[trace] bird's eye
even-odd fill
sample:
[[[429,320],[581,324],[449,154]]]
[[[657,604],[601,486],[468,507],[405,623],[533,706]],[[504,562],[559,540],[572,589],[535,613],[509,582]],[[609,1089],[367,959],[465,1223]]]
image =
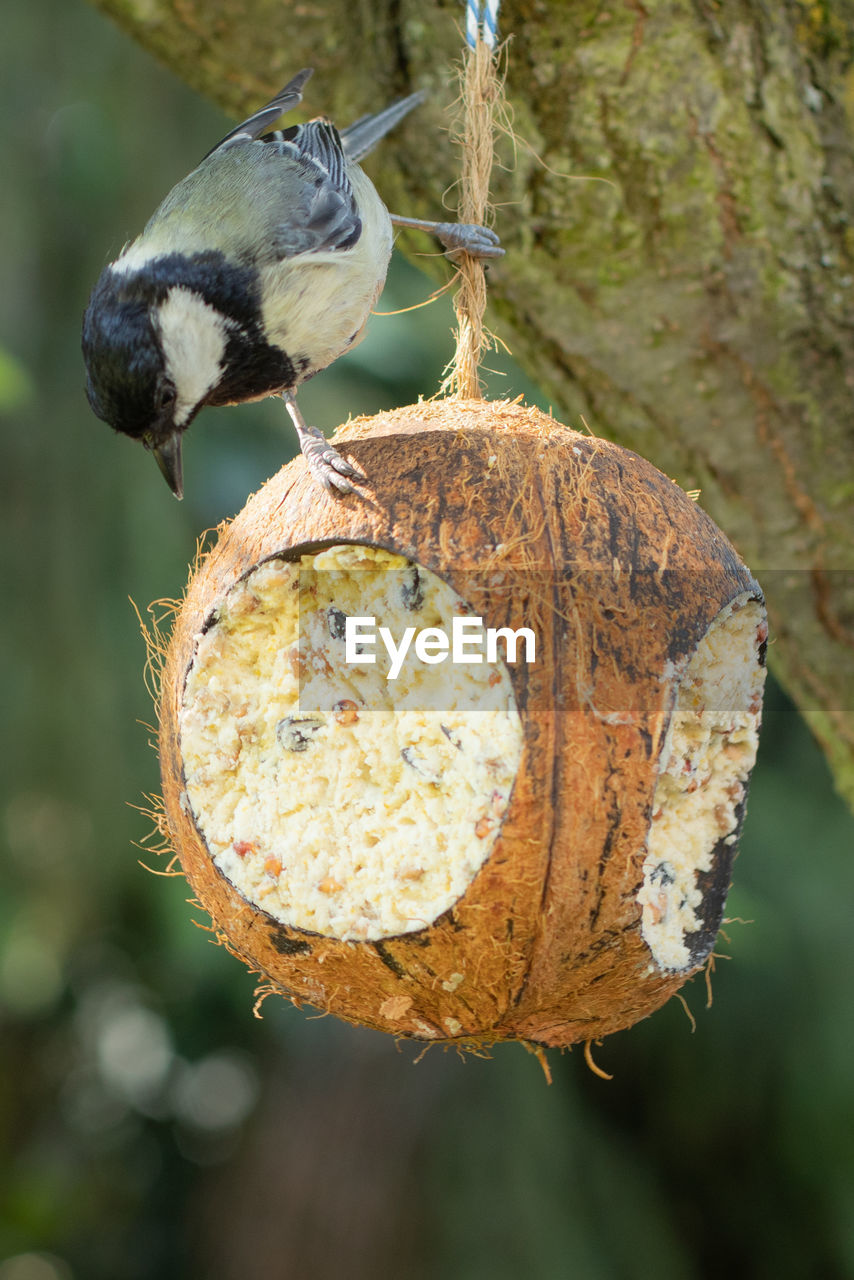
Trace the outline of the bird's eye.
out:
[[[164,382],[158,386],[155,397],[155,408],[158,414],[163,412],[173,406],[175,402],[177,393],[173,384]]]

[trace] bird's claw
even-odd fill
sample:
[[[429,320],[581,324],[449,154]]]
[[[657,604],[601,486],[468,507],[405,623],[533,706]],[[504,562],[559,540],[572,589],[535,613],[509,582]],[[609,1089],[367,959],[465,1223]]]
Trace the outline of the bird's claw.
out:
[[[344,494],[358,492],[352,483],[351,479],[363,482],[367,480],[366,475],[355,465],[341,455],[327,440],[319,428],[306,425],[299,430],[300,447],[311,473],[327,492]]]
[[[493,260],[505,256],[505,250],[501,247],[499,237],[492,229],[476,224],[448,223],[438,223],[435,229],[435,234],[445,249],[445,256],[458,264],[463,253],[479,259]]]

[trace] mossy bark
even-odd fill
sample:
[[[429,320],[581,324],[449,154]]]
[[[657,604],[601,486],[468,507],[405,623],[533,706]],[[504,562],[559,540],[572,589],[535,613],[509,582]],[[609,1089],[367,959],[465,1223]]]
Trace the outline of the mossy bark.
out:
[[[594,431],[638,450],[687,488],[700,488],[702,504],[732,539],[766,588],[772,632],[771,664],[823,744],[841,792],[854,802],[854,271],[854,1],[736,0],[503,0],[500,26],[511,39],[506,84],[518,146],[503,138],[493,192],[507,258],[489,274],[496,327],[571,425],[584,418]],[[437,0],[97,0],[124,28],[189,82],[236,115],[257,104],[303,64],[317,68],[307,105],[344,122],[416,86],[428,89],[430,100],[369,162],[388,205],[406,213],[435,213],[459,166],[447,131],[464,6]]]

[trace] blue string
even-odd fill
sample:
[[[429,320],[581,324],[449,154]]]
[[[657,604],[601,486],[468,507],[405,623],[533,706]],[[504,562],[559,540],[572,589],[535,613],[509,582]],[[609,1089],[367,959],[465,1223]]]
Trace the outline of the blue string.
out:
[[[470,48],[474,49],[479,38],[491,49],[495,48],[497,42],[498,32],[497,22],[500,0],[466,0],[466,39]]]

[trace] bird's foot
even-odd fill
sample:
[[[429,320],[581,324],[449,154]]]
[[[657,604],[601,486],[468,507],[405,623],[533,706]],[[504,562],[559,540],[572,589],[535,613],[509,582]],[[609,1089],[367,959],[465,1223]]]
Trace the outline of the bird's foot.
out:
[[[504,256],[505,252],[496,233],[489,228],[476,224],[448,223],[437,223],[434,233],[445,249],[445,255],[452,261],[458,263],[463,253],[479,259],[494,260]]]
[[[351,480],[364,482],[368,479],[361,470],[338,452],[327,440],[319,428],[305,425],[297,428],[300,446],[310,471],[317,481],[330,493],[338,492],[343,494],[357,492]]]
[[[476,224],[434,222],[391,215],[391,220],[395,225],[423,230],[436,236],[445,249],[445,255],[451,260],[458,263],[462,254],[466,254],[479,259],[494,260],[504,256],[505,250],[501,247],[498,235],[489,228]]]
[[[344,494],[357,492],[351,481],[367,482],[367,476],[353,463],[343,457],[327,440],[320,429],[306,423],[297,405],[294,392],[288,391],[280,393],[297,432],[301,450],[311,473],[327,492]]]

